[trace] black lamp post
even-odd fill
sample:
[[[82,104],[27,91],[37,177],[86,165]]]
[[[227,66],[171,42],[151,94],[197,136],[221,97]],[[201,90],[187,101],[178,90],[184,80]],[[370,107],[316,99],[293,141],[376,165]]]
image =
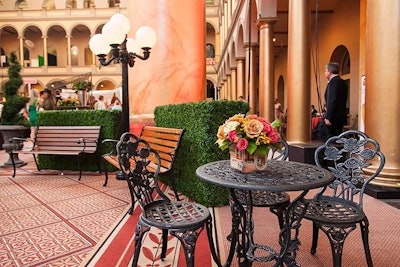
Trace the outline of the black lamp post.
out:
[[[153,29],[147,26],[140,27],[136,32],[135,39],[126,37],[130,29],[130,23],[128,18],[122,14],[118,13],[113,15],[107,23],[103,27],[101,34],[95,34],[89,41],[89,46],[92,52],[97,55],[101,65],[106,66],[112,62],[121,63],[122,65],[122,128],[123,132],[130,132],[129,121],[129,99],[128,76],[128,66],[133,68],[136,58],[143,60],[147,60],[150,55],[150,50],[156,42],[156,35]],[[138,55],[142,49],[142,55]],[[111,50],[108,60],[107,56]]]

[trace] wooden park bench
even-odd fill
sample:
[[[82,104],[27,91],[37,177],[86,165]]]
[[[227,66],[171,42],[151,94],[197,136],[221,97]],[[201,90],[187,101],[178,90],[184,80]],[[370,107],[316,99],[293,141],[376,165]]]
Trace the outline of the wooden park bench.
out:
[[[16,174],[16,166],[13,155],[14,153],[23,154],[32,154],[34,158],[38,172],[40,168],[38,164],[36,155],[62,155],[77,156],[78,161],[77,161],[79,169],[79,180],[81,179],[82,171],[81,160],[81,156],[87,154],[95,154],[97,150],[101,126],[38,126],[36,133],[36,137],[30,148],[31,149],[17,148],[9,152],[13,167],[13,178]],[[18,142],[27,141],[23,138],[13,138],[11,142],[15,141]]]
[[[179,199],[173,174],[173,166],[176,155],[177,150],[184,132],[184,129],[168,128],[152,126],[144,126],[142,130],[139,138],[144,139],[153,149],[157,150],[161,158],[161,162],[160,173],[166,174],[170,180],[173,189],[175,194],[176,198]],[[120,169],[117,155],[115,149],[113,151],[107,154],[101,155],[105,163],[107,162],[110,163],[117,168]],[[108,181],[108,172],[106,166],[104,166],[105,174],[105,179],[104,186],[106,186]],[[103,143],[110,142],[114,142],[115,144],[120,140],[113,140],[107,139],[103,141]]]

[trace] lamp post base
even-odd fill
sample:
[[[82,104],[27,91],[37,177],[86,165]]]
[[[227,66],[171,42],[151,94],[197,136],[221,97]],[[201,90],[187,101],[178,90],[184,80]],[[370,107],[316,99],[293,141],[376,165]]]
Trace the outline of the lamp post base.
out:
[[[125,178],[123,172],[120,170],[118,170],[116,174],[116,179],[119,180],[125,180]]]

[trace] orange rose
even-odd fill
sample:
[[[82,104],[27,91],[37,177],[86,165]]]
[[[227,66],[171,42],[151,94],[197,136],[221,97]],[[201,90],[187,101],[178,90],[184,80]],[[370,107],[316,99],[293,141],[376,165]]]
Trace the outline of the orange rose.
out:
[[[254,119],[251,120],[247,121],[246,121],[244,125],[244,130],[246,134],[249,138],[255,138],[259,136],[262,131],[264,127],[263,123],[258,120]]]

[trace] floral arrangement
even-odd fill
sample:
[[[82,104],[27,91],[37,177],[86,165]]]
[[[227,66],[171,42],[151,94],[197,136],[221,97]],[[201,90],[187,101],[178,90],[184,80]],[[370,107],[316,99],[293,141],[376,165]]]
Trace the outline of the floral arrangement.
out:
[[[264,157],[267,154],[270,147],[276,145],[281,138],[279,133],[275,129],[280,126],[280,121],[276,120],[270,124],[266,119],[253,114],[245,116],[244,114],[236,114],[228,119],[219,127],[217,137],[218,135],[217,145],[218,143],[220,149],[224,151],[232,145],[236,145],[236,148],[240,151],[246,150],[250,155],[257,154]]]
[[[79,106],[80,104],[80,103],[79,99],[75,98],[65,98],[57,101],[57,106]]]

